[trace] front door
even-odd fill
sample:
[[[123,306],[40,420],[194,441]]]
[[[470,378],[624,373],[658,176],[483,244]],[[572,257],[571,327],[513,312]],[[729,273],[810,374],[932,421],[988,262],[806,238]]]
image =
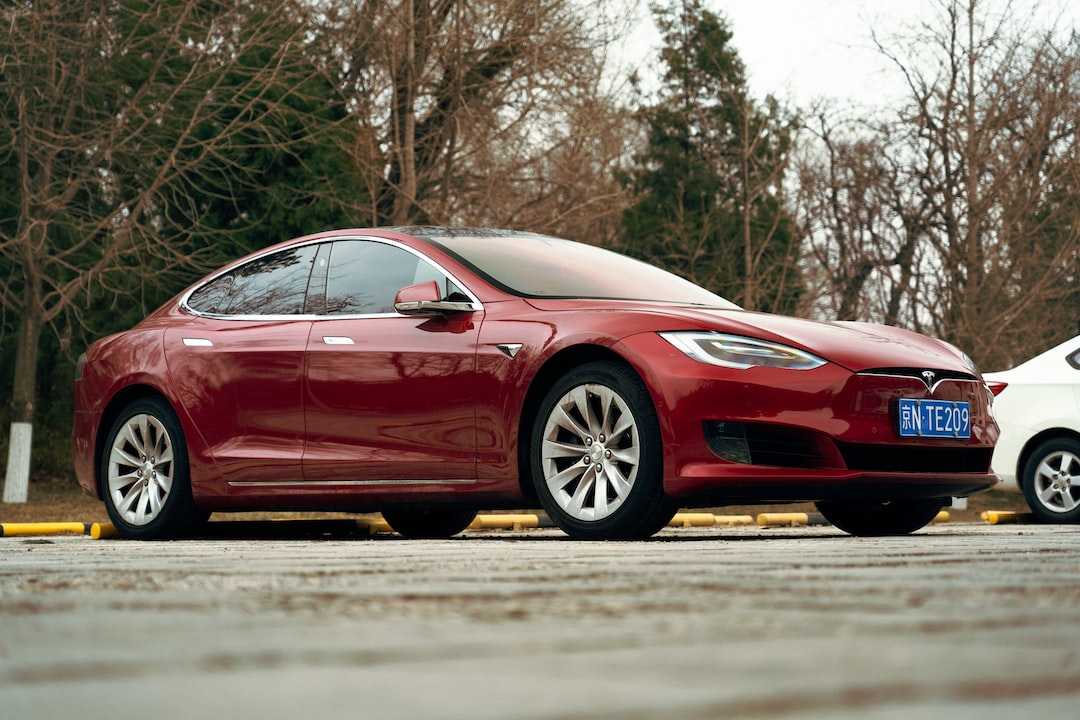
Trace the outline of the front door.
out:
[[[432,317],[407,317],[393,311],[393,297],[400,288],[422,280],[438,279],[439,271],[409,249],[376,241],[351,240],[334,242],[326,285],[326,318],[314,321],[307,349],[306,388],[306,447],[303,462],[306,482],[366,484],[473,481],[476,476],[475,392],[476,384],[476,343],[483,311]]]

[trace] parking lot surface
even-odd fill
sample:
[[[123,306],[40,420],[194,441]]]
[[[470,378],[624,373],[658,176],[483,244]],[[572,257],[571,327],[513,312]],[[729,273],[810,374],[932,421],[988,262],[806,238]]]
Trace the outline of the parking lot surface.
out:
[[[224,536],[172,542],[144,543],[73,536],[0,538],[0,709],[11,718],[345,718],[621,718],[1073,718],[1080,703],[1080,527],[979,524],[933,526],[910,537],[855,539],[830,527],[670,529],[642,542],[575,542],[553,530],[472,532],[448,541],[411,541],[392,536]]]

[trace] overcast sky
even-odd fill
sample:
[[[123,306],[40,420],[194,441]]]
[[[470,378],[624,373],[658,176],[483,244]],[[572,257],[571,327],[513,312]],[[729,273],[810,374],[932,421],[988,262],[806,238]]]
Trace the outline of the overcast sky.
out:
[[[870,24],[918,20],[923,0],[878,0],[869,4],[863,0],[716,0],[715,7],[729,19],[734,34],[733,42],[747,67],[749,86],[755,95],[772,94],[804,104],[818,96],[872,100],[887,93],[890,80],[887,64],[871,43]]]
[[[727,17],[733,31],[733,42],[747,68],[750,91],[758,97],[771,94],[801,106],[820,96],[879,106],[903,91],[894,70],[871,43],[871,26],[884,35],[903,26],[915,26],[936,16],[937,0],[706,0],[705,6]],[[1014,13],[1030,12],[1031,7],[1038,4],[1046,16],[1065,14],[1065,26],[1071,28],[1080,17],[1080,0],[1013,0]],[[642,29],[633,42],[639,53],[643,44],[652,45],[654,57],[661,41],[652,23],[646,0],[642,0],[640,7]]]

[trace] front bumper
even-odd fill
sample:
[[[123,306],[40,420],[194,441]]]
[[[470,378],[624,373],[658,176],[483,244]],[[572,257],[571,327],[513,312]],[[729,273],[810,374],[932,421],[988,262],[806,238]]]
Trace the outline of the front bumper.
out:
[[[752,368],[745,370],[718,368],[688,359],[680,353],[668,353],[661,368],[655,362],[639,368],[653,394],[664,436],[665,490],[670,496],[691,499],[699,505],[704,497],[727,502],[753,501],[876,500],[965,496],[993,487],[999,482],[989,466],[999,431],[989,411],[989,395],[982,381],[957,368],[941,369],[932,390],[920,379],[921,368],[896,368],[853,372],[832,363],[810,370]],[[900,398],[967,401],[972,415],[970,438],[901,438],[897,430],[897,404]],[[637,357],[652,358],[665,355],[647,334],[630,341]]]

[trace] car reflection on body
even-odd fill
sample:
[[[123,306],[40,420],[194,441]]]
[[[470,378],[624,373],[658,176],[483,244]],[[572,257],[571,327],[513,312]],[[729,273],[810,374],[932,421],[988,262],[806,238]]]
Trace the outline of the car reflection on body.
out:
[[[597,247],[530,233],[438,227],[330,231],[280,244],[233,263],[197,283],[128,331],[94,342],[79,362],[73,442],[78,481],[103,501],[120,534],[133,538],[170,537],[192,532],[212,512],[266,510],[381,511],[394,530],[412,537],[448,537],[466,528],[478,510],[541,506],[564,532],[577,538],[640,538],[658,532],[680,508],[749,503],[812,501],[838,527],[857,535],[906,534],[927,525],[952,496],[966,496],[996,484],[989,463],[997,433],[982,377],[962,352],[947,344],[898,328],[845,322],[824,323],[752,312],[658,268]]]
[[[995,395],[995,415],[1001,427],[1001,436],[992,460],[992,467],[1001,478],[1003,489],[1022,491],[1032,512],[1043,522],[1075,522],[1080,520],[1080,335],[1033,358],[1010,370],[986,374],[986,381]]]

